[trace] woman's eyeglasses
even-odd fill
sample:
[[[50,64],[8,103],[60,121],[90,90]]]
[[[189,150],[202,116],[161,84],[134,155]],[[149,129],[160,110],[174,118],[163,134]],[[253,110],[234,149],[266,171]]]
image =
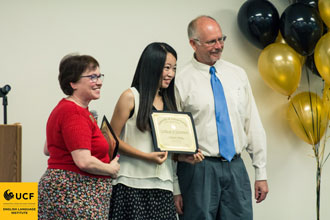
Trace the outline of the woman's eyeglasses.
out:
[[[96,83],[99,78],[102,83],[104,79],[104,74],[96,75],[98,74],[93,74],[91,75],[81,76],[81,78],[86,77],[90,78],[91,81],[95,83]]]

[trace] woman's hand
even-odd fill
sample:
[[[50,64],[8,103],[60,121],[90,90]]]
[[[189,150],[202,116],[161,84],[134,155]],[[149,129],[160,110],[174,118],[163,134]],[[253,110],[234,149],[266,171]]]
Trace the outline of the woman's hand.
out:
[[[152,152],[148,154],[148,160],[152,162],[156,163],[160,165],[161,164],[167,159],[168,154],[167,150],[166,152]]]
[[[185,163],[195,164],[201,162],[203,159],[204,161],[204,156],[201,151],[202,150],[198,149],[198,152],[192,155],[183,154],[179,154],[178,157],[178,161],[187,162]]]
[[[120,165],[118,161],[119,159],[119,157],[117,156],[110,162],[109,166],[110,172],[111,173],[110,176],[115,179],[116,178],[117,178],[118,173],[120,169]]]
[[[105,163],[100,160],[94,156],[92,156],[90,150],[86,149],[78,149],[71,152],[72,157],[77,167],[83,171],[96,175],[112,176],[110,177],[115,178],[117,177],[120,166],[118,162],[118,156],[109,163]]]

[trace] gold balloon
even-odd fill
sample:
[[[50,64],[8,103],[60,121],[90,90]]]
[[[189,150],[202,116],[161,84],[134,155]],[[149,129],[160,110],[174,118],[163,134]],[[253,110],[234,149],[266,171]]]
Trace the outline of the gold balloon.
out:
[[[319,41],[317,42],[314,53],[314,59],[316,67],[318,71],[322,77],[326,82],[326,83],[330,84],[330,32],[326,33],[328,34],[323,35]]]
[[[330,84],[325,83],[323,91],[323,98],[322,96],[324,106],[326,109],[328,113],[330,113],[329,109],[330,111]]]
[[[258,68],[261,75],[263,79],[269,87],[278,92],[284,95],[289,96],[296,90],[300,82],[302,65],[298,54],[291,47],[286,44],[278,43],[273,43],[264,48],[259,57],[258,62]]]
[[[277,38],[275,39],[275,43],[279,43],[286,44],[286,42],[283,37],[280,31],[279,32]]]
[[[302,92],[293,97],[290,101],[287,111],[287,117],[291,128],[296,135],[303,140],[309,144],[314,145],[318,143],[324,134],[325,129],[327,125],[327,119],[328,121],[327,113],[322,100],[317,94],[310,92]]]
[[[318,5],[320,15],[324,23],[329,27],[330,27],[330,0],[319,0]]]
[[[279,31],[277,38],[275,39],[275,43],[287,44],[285,40],[282,36],[281,32]],[[297,53],[297,55],[298,55],[302,65],[304,64],[306,60],[306,56],[300,55],[302,54]]]

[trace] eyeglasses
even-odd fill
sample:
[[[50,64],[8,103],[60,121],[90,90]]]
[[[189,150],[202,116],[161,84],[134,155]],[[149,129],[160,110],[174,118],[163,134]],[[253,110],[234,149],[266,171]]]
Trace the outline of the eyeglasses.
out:
[[[82,77],[86,77],[90,78],[91,81],[95,83],[96,83],[99,78],[101,82],[103,82],[104,76],[104,74],[96,75],[98,74],[93,74],[91,75],[81,76],[82,79]]]
[[[224,36],[220,37],[220,38],[204,42],[202,42],[198,39],[194,39],[194,41],[199,42],[200,46],[202,44],[206,44],[208,46],[214,46],[218,41],[220,44],[224,44],[225,41],[227,37],[225,34]]]

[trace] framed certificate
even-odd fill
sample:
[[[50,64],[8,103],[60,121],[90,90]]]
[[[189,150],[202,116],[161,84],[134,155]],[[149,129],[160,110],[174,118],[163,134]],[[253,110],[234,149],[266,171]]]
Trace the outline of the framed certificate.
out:
[[[109,153],[111,160],[115,158],[117,154],[118,150],[119,142],[111,126],[106,117],[107,116],[104,116],[102,121],[101,126],[100,128],[102,133],[106,139],[109,145]]]
[[[154,145],[156,151],[167,151],[177,153],[193,154],[197,152],[198,146],[196,132],[193,119],[191,113],[187,112],[172,112],[168,111],[158,112],[156,111],[151,113],[150,120],[151,124],[151,128]]]

